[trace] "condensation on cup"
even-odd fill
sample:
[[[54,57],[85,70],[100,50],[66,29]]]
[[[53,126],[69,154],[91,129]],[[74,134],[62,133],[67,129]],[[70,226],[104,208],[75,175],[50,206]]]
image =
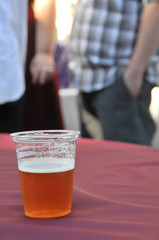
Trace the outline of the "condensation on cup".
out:
[[[75,163],[76,143],[77,139],[79,136],[80,132],[75,130],[46,130],[44,131],[41,130],[37,131],[33,131],[13,133],[11,135],[15,143],[20,179],[21,188],[25,214],[26,216],[38,218],[45,218],[58,217],[68,215],[71,211],[73,191],[73,183]]]

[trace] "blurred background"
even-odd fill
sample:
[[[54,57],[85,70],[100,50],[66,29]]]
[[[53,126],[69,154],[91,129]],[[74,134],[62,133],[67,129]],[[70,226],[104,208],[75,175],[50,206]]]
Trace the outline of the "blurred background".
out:
[[[59,94],[61,107],[64,123],[64,129],[75,129],[80,130],[80,121],[79,104],[79,100],[80,102],[78,91],[74,89],[68,87],[69,79],[69,73],[67,67],[67,41],[69,37],[71,31],[73,20],[75,8],[78,0],[57,0],[56,3],[56,13],[57,11],[56,18],[56,41],[55,58],[57,66],[57,71],[59,82]],[[159,87],[155,87],[152,91],[152,101],[150,107],[150,111],[156,123],[157,130],[152,142],[152,146],[159,148]],[[96,128],[96,134],[94,137],[98,139],[102,138],[102,134],[99,127],[98,122],[86,113],[82,113],[85,114],[85,117],[91,132],[91,128]],[[43,8],[47,0],[41,0],[37,7],[39,11]]]

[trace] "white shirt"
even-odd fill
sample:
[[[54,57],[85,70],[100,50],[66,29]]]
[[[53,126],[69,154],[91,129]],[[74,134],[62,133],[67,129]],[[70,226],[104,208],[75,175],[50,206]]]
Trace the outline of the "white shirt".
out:
[[[9,102],[16,101],[24,94],[25,90],[24,68],[26,55],[27,39],[27,16],[28,0],[6,0],[8,1],[1,0],[0,3],[0,105]]]

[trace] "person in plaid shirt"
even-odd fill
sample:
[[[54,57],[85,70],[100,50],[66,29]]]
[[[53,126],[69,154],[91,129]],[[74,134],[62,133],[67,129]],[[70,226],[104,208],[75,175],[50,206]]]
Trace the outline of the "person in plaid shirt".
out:
[[[158,63],[159,57],[159,0],[144,1],[140,0],[80,0],[77,6],[72,30],[69,42],[69,66],[71,77],[71,85],[77,87],[81,93],[84,107],[87,111],[98,119],[101,125],[104,139],[128,142],[150,145],[152,137],[155,131],[155,125],[149,111],[149,107],[151,99],[151,91],[153,87],[159,83]],[[81,131],[84,133],[84,126]]]

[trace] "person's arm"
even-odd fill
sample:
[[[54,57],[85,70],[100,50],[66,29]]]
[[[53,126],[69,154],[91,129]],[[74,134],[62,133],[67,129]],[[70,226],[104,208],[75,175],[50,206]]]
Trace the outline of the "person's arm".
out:
[[[137,97],[140,91],[142,85],[143,79],[143,75],[145,71],[150,58],[153,52],[159,43],[159,1],[155,1],[157,2],[153,2],[149,3],[144,7],[139,28],[138,38],[136,43],[132,57],[130,63],[127,68],[124,74],[124,81],[128,89],[132,95],[133,97]]]
[[[53,57],[54,45],[55,23],[56,8],[55,4],[55,0],[47,0],[43,1],[43,5],[40,10],[39,0],[35,0],[34,11],[36,23],[35,42],[35,55],[33,58],[31,62],[30,69],[32,76],[32,82],[35,83],[44,84],[47,80],[52,74],[55,68],[55,65]]]

